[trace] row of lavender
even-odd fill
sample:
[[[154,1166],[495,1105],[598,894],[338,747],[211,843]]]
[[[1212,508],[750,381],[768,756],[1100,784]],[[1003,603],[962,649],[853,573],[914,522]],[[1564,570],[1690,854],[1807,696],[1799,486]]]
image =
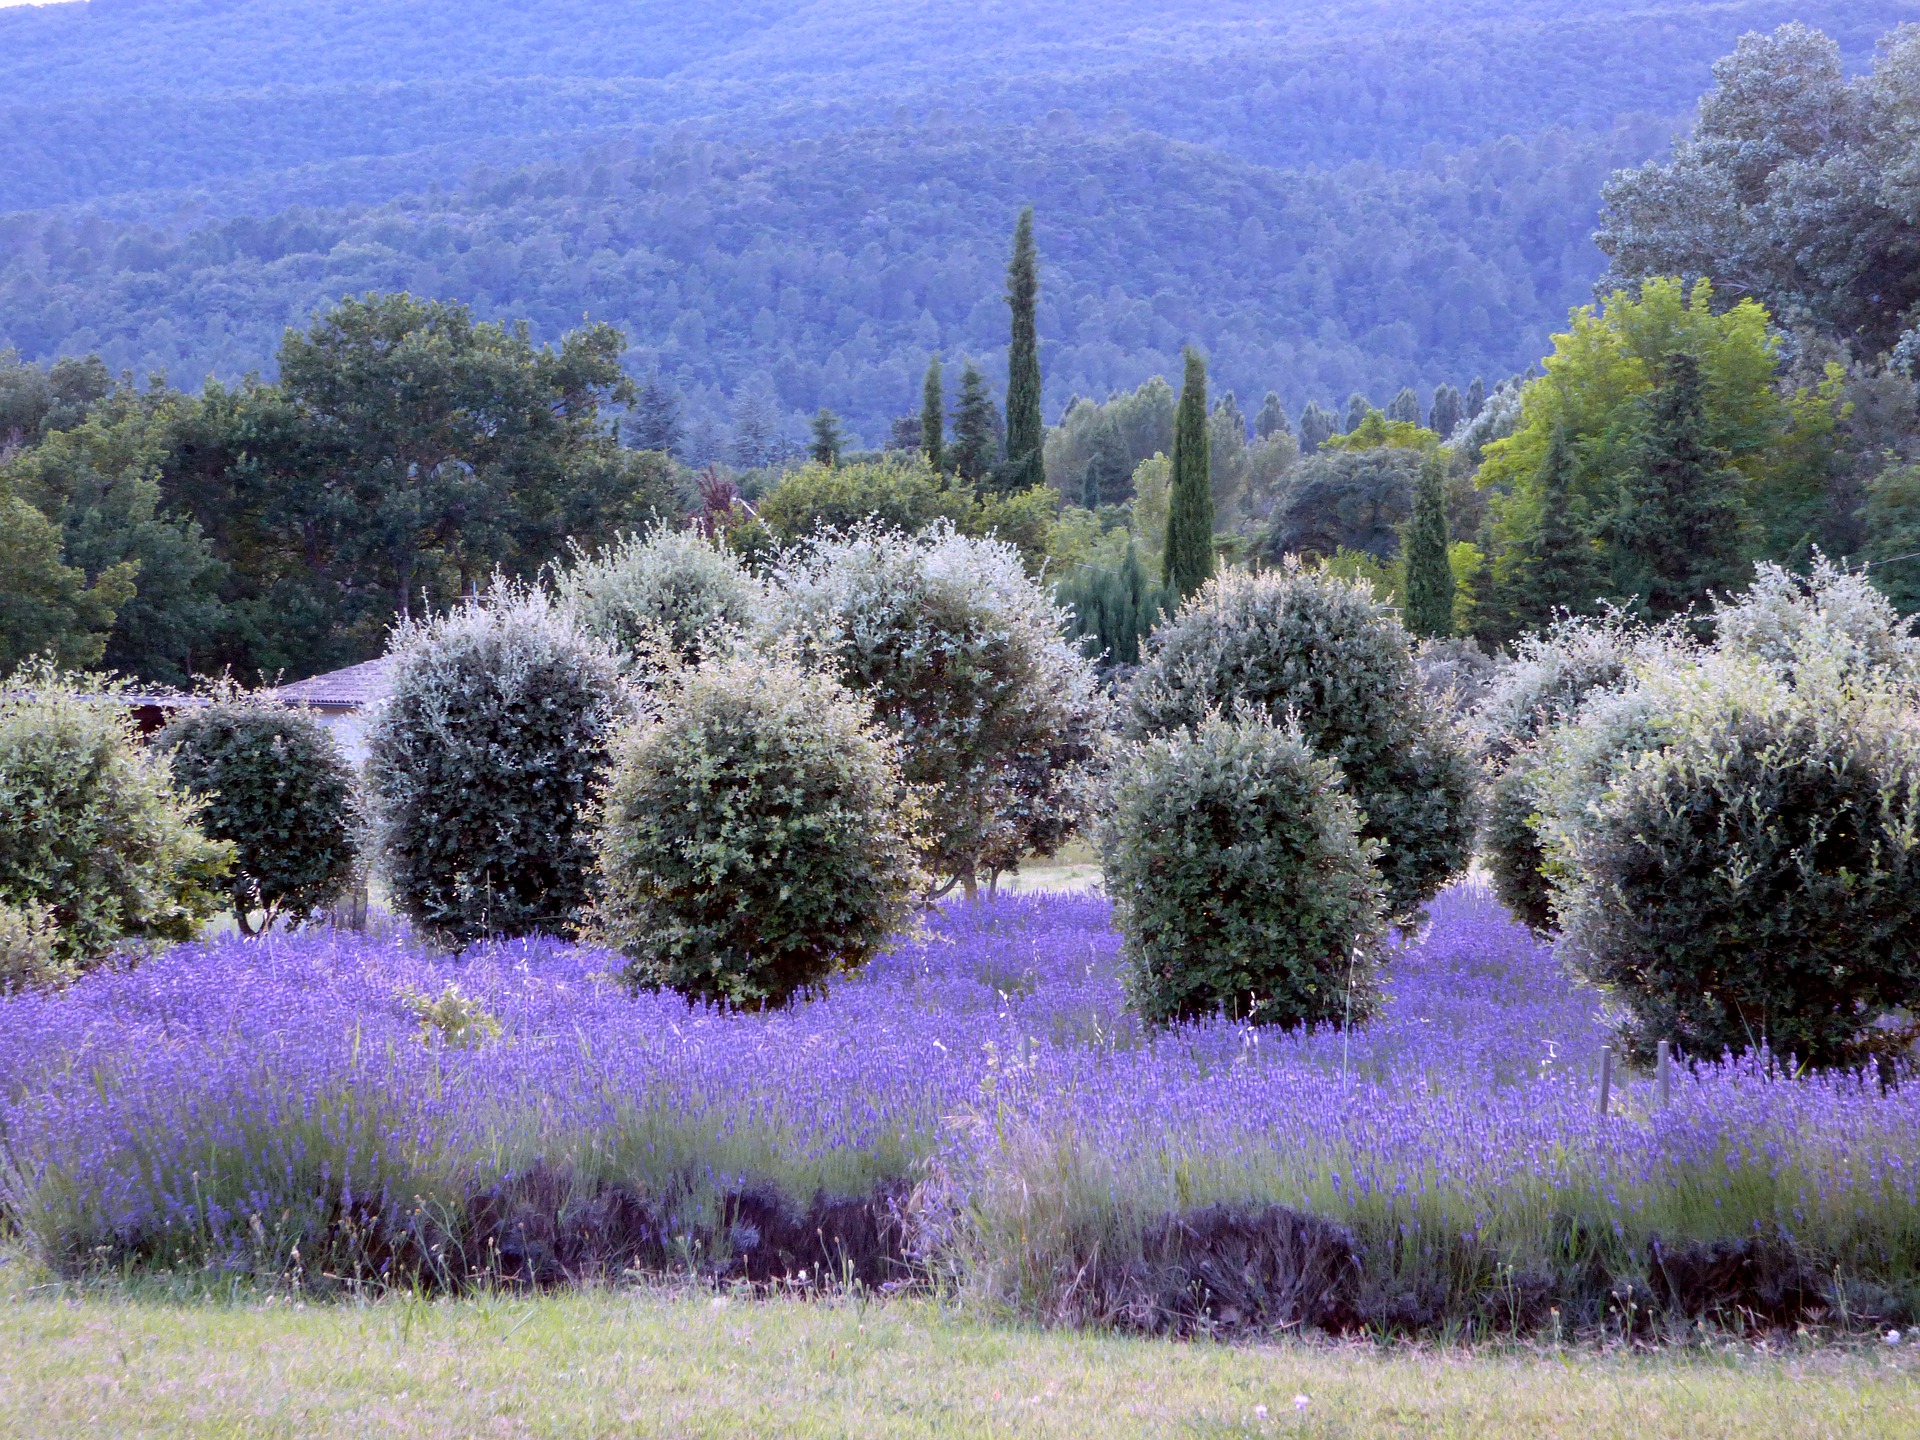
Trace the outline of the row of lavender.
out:
[[[1445,892],[1426,931],[1394,953],[1383,1010],[1365,1029],[1285,1033],[1217,1020],[1146,1030],[1126,1007],[1108,908],[1097,896],[1002,900],[952,907],[821,1001],[780,1013],[726,1012],[615,984],[620,956],[541,940],[488,945],[451,959],[408,941],[319,931],[177,949],[134,970],[95,973],[68,991],[0,1000],[0,1207],[48,1260],[69,1273],[102,1266],[277,1276],[393,1278],[396,1263],[457,1280],[482,1264],[471,1233],[475,1198],[542,1167],[566,1177],[576,1209],[613,1186],[642,1201],[690,1266],[730,1242],[728,1199],[760,1188],[804,1206],[819,1196],[889,1195],[919,1273],[1043,1316],[1100,1319],[1087,1274],[1140,1256],[1164,1216],[1275,1206],[1343,1228],[1378,1317],[1536,1323],[1555,1305],[1593,1322],[1659,1297],[1659,1249],[1707,1245],[1738,1272],[1724,1298],[1756,1304],[1770,1273],[1807,1303],[1898,1317],[1920,1272],[1920,1095],[1847,1077],[1790,1076],[1759,1057],[1683,1070],[1664,1108],[1649,1078],[1628,1079],[1600,1115],[1594,1073],[1609,1018],[1481,888]]]

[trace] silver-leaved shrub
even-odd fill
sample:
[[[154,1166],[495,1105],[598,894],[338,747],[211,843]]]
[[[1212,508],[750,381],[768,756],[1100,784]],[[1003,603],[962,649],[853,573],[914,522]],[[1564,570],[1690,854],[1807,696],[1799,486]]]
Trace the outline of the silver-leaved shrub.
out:
[[[763,618],[766,605],[765,587],[731,553],[695,530],[659,527],[641,536],[624,537],[596,554],[577,551],[571,564],[556,573],[555,582],[561,606],[582,629],[612,646],[637,676],[650,679],[662,664],[696,665],[727,652]]]
[[[370,725],[366,782],[394,902],[412,921],[456,943],[488,936],[574,932],[587,902],[593,844],[583,817],[604,774],[612,734],[629,709],[617,657],[606,645],[583,635],[539,593],[503,586],[441,617],[399,626],[392,642],[391,694]]]
[[[1024,856],[1050,853],[1078,828],[1087,805],[1088,767],[1107,715],[1092,665],[1064,636],[1068,613],[1025,571],[1016,547],[998,540],[963,537],[942,522],[912,537],[871,526],[814,540],[795,551],[776,569],[775,628],[809,661],[866,699],[878,721],[899,739],[907,779],[925,795],[931,848],[927,867],[942,880],[972,889],[979,877],[1014,870]]]

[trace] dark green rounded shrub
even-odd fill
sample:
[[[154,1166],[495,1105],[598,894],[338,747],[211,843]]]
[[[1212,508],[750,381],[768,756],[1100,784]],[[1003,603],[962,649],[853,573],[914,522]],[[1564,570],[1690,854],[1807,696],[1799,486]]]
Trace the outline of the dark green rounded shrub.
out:
[[[177,786],[164,760],[138,742],[129,710],[116,696],[117,685],[99,677],[66,675],[33,664],[0,681],[0,904],[12,912],[7,923],[14,983],[45,983],[98,962],[123,943],[183,941],[195,937],[206,918],[222,909],[232,846],[203,836],[196,826],[199,804]]]
[[[1542,803],[1536,787],[1538,754],[1529,748],[1514,755],[1486,786],[1482,810],[1480,838],[1482,853],[1497,898],[1513,916],[1536,934],[1545,935],[1554,928],[1553,890],[1545,870],[1546,857],[1536,826]]]
[[[1299,734],[1257,714],[1233,723],[1210,714],[1197,725],[1133,744],[1120,756],[1097,831],[1106,884],[1123,934],[1125,974],[1133,1004],[1150,1021],[1172,1021],[1222,1013],[1281,1026],[1359,1021],[1376,1006],[1383,897],[1374,864],[1375,843],[1361,839],[1361,818],[1332,760],[1315,752]]]
[[[1293,717],[1309,745],[1338,764],[1364,817],[1362,834],[1377,842],[1389,916],[1407,918],[1468,865],[1475,822],[1476,772],[1449,722],[1424,692],[1412,660],[1408,636],[1389,608],[1374,599],[1370,587],[1291,566],[1258,576],[1230,572],[1211,581],[1149,639],[1146,657],[1128,695],[1128,731],[1137,739],[1197,726],[1210,711],[1258,710],[1281,724]]]
[[[604,773],[612,732],[628,711],[617,659],[605,646],[582,635],[539,595],[504,589],[438,619],[401,626],[392,645],[391,695],[378,711],[369,730],[368,789],[394,902],[412,921],[455,942],[499,935],[574,932],[585,906],[593,846],[583,816]]]
[[[903,780],[897,742],[872,720],[870,709],[827,676],[801,670],[784,660],[739,658],[715,662],[692,673],[655,716],[622,736],[599,820],[600,932],[630,958],[626,976],[635,986],[671,988],[687,996],[749,1009],[783,1006],[799,993],[864,963],[909,917],[924,877],[918,869],[917,804]]]
[[[1630,1009],[1629,1042],[1643,1055],[1663,1038],[1706,1058],[1766,1045],[1819,1067],[1856,1063],[1892,1036],[1875,1023],[1920,992],[1920,724],[1901,699],[1844,684],[1820,685],[1803,673],[1797,685],[1752,663],[1721,662],[1666,684],[1660,699],[1665,745],[1614,766],[1608,786],[1562,839],[1571,882],[1563,901],[1566,951],[1590,978],[1614,988]]]
[[[227,689],[216,691],[208,708],[182,711],[153,741],[155,749],[168,758],[176,783],[201,800],[200,826],[209,836],[233,844],[236,857],[228,893],[241,930],[250,934],[280,918],[300,923],[340,893],[351,877],[355,856],[354,774],[326,729],[311,715]]]

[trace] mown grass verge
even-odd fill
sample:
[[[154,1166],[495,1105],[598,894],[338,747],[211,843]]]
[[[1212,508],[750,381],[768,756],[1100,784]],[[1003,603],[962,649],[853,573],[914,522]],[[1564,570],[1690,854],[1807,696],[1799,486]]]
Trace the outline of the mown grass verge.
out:
[[[1695,1437],[1905,1437],[1920,1432],[1920,1347],[1776,1336],[1759,1345],[1725,1335],[1667,1350],[1507,1345],[1465,1349],[1428,1345],[1284,1340],[1256,1346],[1177,1342],[987,1324],[926,1299],[746,1299],[701,1289],[600,1289],[551,1295],[485,1294],[435,1301],[397,1295],[376,1302],[311,1305],[253,1290],[224,1301],[157,1300],[150,1286],[61,1286],[17,1256],[0,1267],[0,1325],[7,1334],[7,1363],[0,1367],[0,1436],[393,1437],[541,1436],[1252,1436]]]

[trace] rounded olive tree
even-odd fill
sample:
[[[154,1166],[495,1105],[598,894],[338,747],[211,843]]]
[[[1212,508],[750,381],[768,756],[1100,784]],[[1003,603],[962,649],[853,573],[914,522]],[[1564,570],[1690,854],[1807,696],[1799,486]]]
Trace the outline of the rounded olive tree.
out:
[[[207,917],[222,909],[233,846],[207,837],[196,827],[200,804],[177,785],[164,759],[140,744],[117,683],[30,664],[0,683],[0,905],[8,909],[6,948],[18,973],[0,984],[49,982],[97,963],[124,943],[191,940]]]
[[[1614,988],[1630,1009],[1629,1043],[1644,1055],[1662,1038],[1707,1058],[1764,1044],[1818,1067],[1856,1063],[1881,1046],[1910,1042],[1911,1032],[1887,1032],[1876,1023],[1920,994],[1920,725],[1904,697],[1850,683],[1838,672],[1789,680],[1752,659],[1719,656],[1682,674],[1661,678],[1642,698],[1664,741],[1612,766],[1604,787],[1562,828],[1564,949],[1589,977]]]
[[[592,845],[583,815],[604,772],[612,733],[629,709],[617,658],[606,646],[577,632],[551,604],[536,593],[503,587],[440,618],[401,625],[391,646],[391,692],[369,727],[368,793],[394,900],[409,919],[454,941],[537,932],[571,934],[586,903]]]
[[[1359,1021],[1378,1003],[1382,891],[1373,861],[1377,843],[1361,839],[1361,814],[1345,791],[1338,765],[1309,746],[1297,729],[1282,729],[1258,712],[1235,723],[1210,713],[1199,724],[1128,746],[1117,765],[1097,831],[1106,882],[1123,935],[1126,982],[1135,1007],[1149,1020],[1174,1021],[1221,1013],[1280,1026]]]
[[[787,660],[737,657],[707,663],[666,698],[659,713],[623,732],[598,821],[599,902],[597,930],[630,958],[626,977],[637,986],[671,988],[689,997],[750,1009],[783,1006],[797,994],[862,964],[907,920],[924,879],[918,868],[917,803],[902,777],[898,743],[872,720],[870,708],[826,675],[806,671]]]
[[[235,859],[229,889],[232,908],[242,932],[252,934],[280,919],[302,922],[340,893],[351,877],[356,854],[355,776],[327,730],[312,716],[227,686],[215,690],[207,707],[183,711],[154,738],[155,749],[168,758],[176,783],[201,800],[200,825],[208,835],[233,844]]]
[[[1065,638],[1068,613],[1025,573],[1017,549],[997,540],[962,537],[940,523],[913,537],[870,527],[812,541],[789,555],[775,572],[774,624],[804,657],[869,701],[876,719],[899,738],[907,779],[927,796],[931,873],[972,893],[980,876],[1014,869],[1025,855],[1050,853],[1077,828],[1086,805],[1088,766],[1106,716],[1092,664]]]
[[[727,652],[762,619],[766,603],[764,586],[728,551],[696,530],[678,530],[661,526],[642,536],[624,537],[595,555],[576,550],[572,563],[554,574],[560,605],[583,631],[612,645],[634,673],[647,678],[663,664],[695,665]]]
[[[1296,722],[1307,743],[1340,766],[1350,795],[1363,812],[1363,836],[1376,842],[1389,916],[1408,917],[1469,863],[1475,818],[1476,770],[1451,725],[1422,690],[1404,628],[1366,585],[1289,565],[1258,576],[1231,572],[1210,582],[1154,633],[1128,696],[1127,728],[1136,739],[1197,727],[1211,711],[1229,715],[1261,712],[1280,723]]]

